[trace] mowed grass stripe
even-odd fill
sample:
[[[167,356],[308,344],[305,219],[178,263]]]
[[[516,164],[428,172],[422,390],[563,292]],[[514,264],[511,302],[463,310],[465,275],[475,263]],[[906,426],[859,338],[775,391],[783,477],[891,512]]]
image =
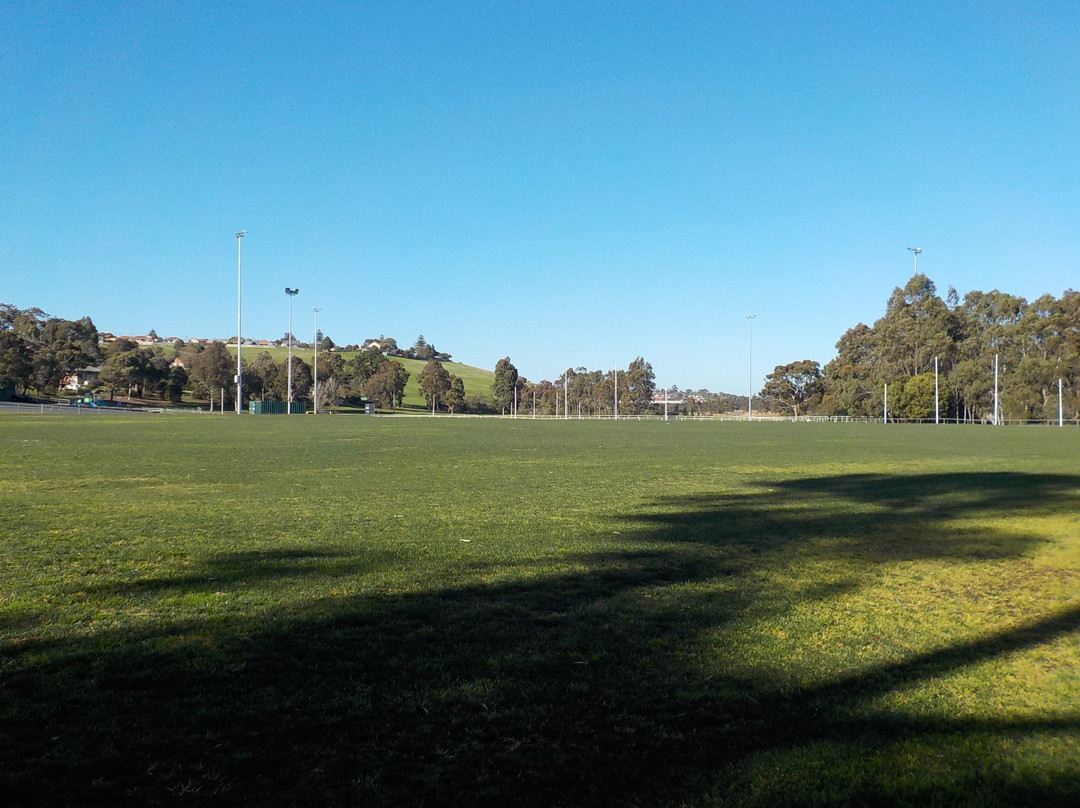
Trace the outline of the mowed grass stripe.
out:
[[[246,417],[0,417],[0,649],[0,789],[15,804],[207,804],[450,805],[1070,804],[1080,795],[1077,709],[1080,475],[1074,469],[1080,430],[819,424]]]

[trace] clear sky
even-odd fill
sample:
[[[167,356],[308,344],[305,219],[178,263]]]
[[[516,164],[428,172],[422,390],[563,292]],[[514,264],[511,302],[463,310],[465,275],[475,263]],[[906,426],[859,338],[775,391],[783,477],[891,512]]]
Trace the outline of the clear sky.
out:
[[[944,292],[998,289],[1031,298],[1080,284],[1080,4],[1073,2],[495,2],[33,2],[0,3],[0,301],[70,319],[89,314],[101,331],[226,338],[236,333],[236,231],[243,228],[243,334],[278,339],[288,328],[287,285],[296,287],[294,332],[309,335],[317,305],[321,330],[342,345],[385,333],[407,346],[420,334],[459,361],[491,369],[506,354],[529,379],[555,378],[565,366],[624,367],[639,354],[653,363],[657,384],[745,393],[748,385],[748,322],[752,312],[754,390],[775,365],[808,357],[826,363],[845,329],[880,317],[890,291],[912,275],[911,245],[924,247],[919,266]]]

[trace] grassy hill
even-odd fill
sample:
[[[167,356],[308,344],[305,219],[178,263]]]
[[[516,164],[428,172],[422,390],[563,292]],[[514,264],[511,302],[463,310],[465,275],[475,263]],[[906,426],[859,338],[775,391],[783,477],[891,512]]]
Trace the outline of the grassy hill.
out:
[[[460,377],[464,383],[466,395],[481,395],[490,398],[490,391],[494,376],[493,371],[455,362],[447,362],[443,364],[450,374]],[[419,390],[419,377],[427,361],[394,357],[390,357],[395,361],[402,363],[411,374],[406,387],[403,403],[404,407],[425,407],[424,399]],[[286,362],[288,357],[288,348],[244,346],[245,361],[252,361],[259,353],[266,351],[276,362]],[[294,347],[293,354],[300,357],[310,364],[313,357],[310,349],[299,350]],[[346,362],[359,352],[353,351],[339,352]],[[235,354],[235,345],[227,346],[231,352]]]

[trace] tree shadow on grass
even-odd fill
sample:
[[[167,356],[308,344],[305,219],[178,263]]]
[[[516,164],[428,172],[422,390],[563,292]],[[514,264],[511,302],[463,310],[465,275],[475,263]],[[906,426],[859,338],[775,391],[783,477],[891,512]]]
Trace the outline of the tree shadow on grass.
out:
[[[1080,506],[1080,477],[1065,475],[994,473],[905,475],[847,475],[790,479],[764,483],[747,493],[670,497],[654,502],[651,514],[627,514],[626,521],[649,523],[650,532],[672,543],[718,545],[729,542],[756,552],[804,548],[822,552],[814,542],[829,540],[828,553],[855,555],[880,561],[927,558],[955,559],[1022,556],[1046,539],[1039,534],[996,530],[989,523],[1019,516],[1036,517],[1076,513]]]
[[[302,577],[354,575],[401,560],[402,556],[385,551],[376,553],[370,550],[359,556],[339,551],[326,551],[308,548],[283,548],[285,549],[236,552],[215,554],[194,564],[189,571],[181,575],[152,575],[133,580],[113,582],[79,589],[97,595],[147,593],[212,591],[240,584],[264,584],[278,580],[294,580]]]
[[[1018,734],[1080,733],[1080,715],[994,720],[899,715],[872,707],[885,694],[1080,631],[1080,606],[895,662],[866,666],[796,689],[758,678],[702,674],[699,653],[727,625],[763,607],[764,593],[750,580],[780,558],[848,555],[868,565],[909,558],[972,560],[989,544],[996,558],[1020,558],[1042,539],[1038,534],[955,525],[962,521],[1077,512],[1080,476],[990,475],[851,476],[779,481],[751,493],[666,500],[620,520],[626,549],[574,558],[575,571],[396,594],[316,598],[307,606],[272,615],[223,617],[210,621],[162,621],[141,629],[106,629],[55,644],[24,639],[5,646],[0,711],[0,791],[9,805],[567,805],[756,804],[777,798],[770,783],[726,793],[718,783],[748,759],[816,746],[831,749],[832,769],[796,776],[788,802],[810,802],[815,793],[798,788],[832,770],[839,781],[866,755],[887,755],[899,743],[927,757],[956,735],[992,743]],[[1027,781],[977,759],[907,785],[869,775],[814,797],[820,802],[918,804],[945,793],[953,803],[1069,803],[1080,795],[1080,777],[1063,771]],[[209,556],[191,574],[130,583],[130,596],[259,583],[286,586],[313,573],[346,576],[371,567],[370,556],[286,549],[274,554]],[[791,591],[789,599],[828,602],[858,581]],[[124,583],[97,594],[116,598]]]

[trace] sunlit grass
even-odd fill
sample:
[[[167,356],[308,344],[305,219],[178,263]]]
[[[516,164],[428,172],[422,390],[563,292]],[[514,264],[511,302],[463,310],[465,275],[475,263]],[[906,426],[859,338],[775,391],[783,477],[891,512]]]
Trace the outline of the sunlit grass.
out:
[[[1074,705],[1080,667],[1080,476],[1074,469],[1080,430],[834,425],[570,422],[187,416],[87,418],[0,417],[0,790],[19,804],[214,803],[641,805],[888,804],[1071,804],[1080,794],[1080,712]]]

